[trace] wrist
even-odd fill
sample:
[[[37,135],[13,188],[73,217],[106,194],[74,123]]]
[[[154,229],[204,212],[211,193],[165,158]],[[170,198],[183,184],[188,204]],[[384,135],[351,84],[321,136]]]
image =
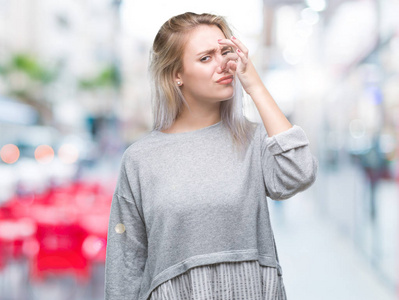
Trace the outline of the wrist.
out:
[[[244,89],[247,94],[252,95],[261,91],[264,86],[262,81],[258,73],[257,72],[255,67],[249,59],[247,69],[245,73],[240,73],[239,75],[241,83]]]
[[[249,96],[255,101],[257,100],[255,99],[261,99],[265,97],[268,93],[267,89],[266,88],[262,82],[255,84],[246,91]]]

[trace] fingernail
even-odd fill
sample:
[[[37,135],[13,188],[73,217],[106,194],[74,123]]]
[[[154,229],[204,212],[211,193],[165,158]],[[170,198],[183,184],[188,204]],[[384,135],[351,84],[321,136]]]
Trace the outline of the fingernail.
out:
[[[233,39],[237,39],[233,36],[231,38]]]
[[[222,41],[222,39],[218,39],[218,42]]]
[[[238,49],[237,48],[237,52],[241,53],[242,52]]]

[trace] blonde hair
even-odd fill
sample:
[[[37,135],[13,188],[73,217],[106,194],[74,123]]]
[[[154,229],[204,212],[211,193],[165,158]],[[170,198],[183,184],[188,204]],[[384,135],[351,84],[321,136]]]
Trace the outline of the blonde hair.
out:
[[[188,34],[190,31],[201,25],[217,26],[222,31],[226,38],[230,38],[233,34],[224,17],[206,13],[200,14],[187,12],[171,18],[162,25],[155,38],[150,52],[149,73],[151,77],[151,84],[153,116],[153,130],[162,130],[170,127],[182,111],[184,104],[190,109],[179,87],[175,84],[174,75],[183,69],[183,63],[182,58]],[[234,145],[244,155],[254,133],[255,124],[247,119],[243,114],[242,87],[239,81],[235,79],[234,83],[235,91],[233,97],[227,101],[222,101],[220,108],[221,119],[229,131],[233,139]]]

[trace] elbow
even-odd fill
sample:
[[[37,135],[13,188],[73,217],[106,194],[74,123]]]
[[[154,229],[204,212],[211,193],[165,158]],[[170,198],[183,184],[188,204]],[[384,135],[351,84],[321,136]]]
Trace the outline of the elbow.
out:
[[[300,179],[299,183],[300,189],[301,191],[305,190],[311,186],[315,182],[318,169],[318,162],[316,158],[314,157],[313,156],[311,161],[303,171],[303,174]]]
[[[314,168],[307,170],[307,171],[304,175],[299,182],[298,186],[298,190],[295,193],[303,191],[311,187],[316,180],[318,165],[316,161]]]
[[[274,179],[274,184],[270,185],[272,188],[269,189],[268,196],[273,200],[285,200],[290,198],[296,194],[305,190],[309,188],[316,181],[316,177],[318,169],[318,163],[317,159],[313,157],[311,162],[296,172],[280,172],[276,172]]]

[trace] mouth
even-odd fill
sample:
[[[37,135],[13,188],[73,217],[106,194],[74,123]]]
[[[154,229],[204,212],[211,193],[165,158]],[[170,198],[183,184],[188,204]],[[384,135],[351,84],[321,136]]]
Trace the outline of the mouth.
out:
[[[228,75],[230,76],[226,76],[221,78],[216,81],[217,83],[224,84],[228,84],[232,82],[234,77],[233,75]]]

